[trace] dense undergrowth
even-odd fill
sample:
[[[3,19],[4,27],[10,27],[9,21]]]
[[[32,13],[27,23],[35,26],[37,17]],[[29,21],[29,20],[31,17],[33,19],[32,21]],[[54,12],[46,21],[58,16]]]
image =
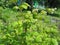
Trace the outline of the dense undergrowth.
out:
[[[8,8],[5,9],[1,8],[0,9],[0,45],[58,45],[60,41],[59,29],[58,28],[56,24],[57,23],[52,23],[51,21],[51,17],[45,13],[41,11],[41,13],[34,12],[28,11],[22,11],[24,12],[17,11],[19,12],[10,9]]]

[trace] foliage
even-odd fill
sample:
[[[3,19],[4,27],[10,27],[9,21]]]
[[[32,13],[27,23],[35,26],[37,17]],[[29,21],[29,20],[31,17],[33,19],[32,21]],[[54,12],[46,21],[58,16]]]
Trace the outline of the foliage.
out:
[[[60,17],[60,9],[59,7],[57,11],[56,11],[54,16],[59,17]]]
[[[48,8],[46,9],[47,13],[52,14],[54,14],[57,9],[58,8]]]
[[[16,5],[17,1],[18,0],[0,0],[0,6],[5,7],[11,7],[15,5]]]
[[[24,2],[20,5],[18,7],[16,3],[17,3],[17,0],[0,0],[0,45],[59,45],[60,39],[60,34],[59,36],[60,31],[59,31],[56,23],[54,23],[56,22],[52,23],[52,20],[50,16],[48,14],[47,16],[47,12],[49,14],[55,14],[53,15],[57,14],[60,15],[59,11],[60,11],[60,10],[57,11],[56,12],[56,8],[48,8],[44,10],[40,10],[40,11],[39,13],[39,9],[34,9],[31,11],[27,11],[28,7],[30,7],[30,5]],[[13,10],[10,8],[13,7]],[[37,0],[40,1],[42,0]],[[9,8],[4,8],[7,7]],[[21,11],[24,10],[26,11]]]
[[[42,10],[41,13],[33,12],[31,14],[31,11],[20,12],[16,12],[8,8],[9,9],[3,9],[3,10],[0,15],[1,19],[0,17],[0,45],[58,45],[58,43],[59,39],[60,39],[58,30],[56,25],[51,23],[51,19],[50,21],[51,18],[49,16],[48,17],[45,11],[43,12],[45,12],[43,15],[42,12],[43,14]]]
[[[25,9],[25,10],[29,9],[27,8],[31,6],[27,3],[23,2],[22,4],[18,6],[14,6],[13,9],[16,10],[20,10],[21,11]]]
[[[28,9],[29,6],[30,8],[30,5],[29,4],[24,2],[25,3],[23,3],[19,6],[19,10]]]

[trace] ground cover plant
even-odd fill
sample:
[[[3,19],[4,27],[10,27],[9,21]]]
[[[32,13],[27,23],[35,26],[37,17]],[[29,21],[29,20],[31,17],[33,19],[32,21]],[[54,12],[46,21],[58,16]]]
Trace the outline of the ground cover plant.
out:
[[[30,10],[29,8],[31,8],[31,7],[28,3],[24,2],[20,5],[17,5],[17,0],[0,0],[0,45],[60,45],[60,9],[59,8],[47,7],[43,9],[36,9],[34,8]]]
[[[45,13],[44,13],[41,11],[40,13],[34,12],[31,13],[31,11],[25,11],[21,12],[19,11],[17,12],[8,8],[4,9],[1,7],[2,9],[0,11],[0,45],[58,45],[60,40],[58,27],[57,26],[55,23],[51,23],[51,17]]]

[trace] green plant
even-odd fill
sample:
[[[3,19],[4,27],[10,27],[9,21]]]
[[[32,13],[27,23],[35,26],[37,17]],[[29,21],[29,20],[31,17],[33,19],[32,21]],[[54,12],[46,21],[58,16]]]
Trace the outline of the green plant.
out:
[[[27,8],[31,6],[29,4],[24,2],[25,3],[22,3],[19,7],[20,10],[27,9],[29,9]]]
[[[57,11],[56,11],[54,16],[59,17],[60,17],[60,9],[59,7]]]
[[[18,10],[22,11],[23,10],[27,10],[29,6],[30,7],[31,6],[27,3],[23,2],[22,4],[18,6],[14,6],[13,8],[14,10]]]
[[[24,12],[20,12],[21,11],[17,12],[10,9],[4,9],[2,12],[2,13],[1,13],[2,15],[0,15],[2,17],[0,18],[0,45],[58,45],[58,41],[60,41],[59,38],[60,38],[59,36],[59,32],[57,26],[55,24],[51,24],[50,21],[51,18],[44,13],[43,14],[40,13],[37,13],[38,12],[24,11]],[[44,16],[43,14],[45,14]],[[5,19],[3,20],[3,19]],[[45,11],[44,11],[45,12]],[[4,21],[5,20],[5,21]]]
[[[5,7],[3,8],[8,7],[9,7],[9,8],[15,5],[16,5],[17,1],[18,0],[0,0],[0,6]]]
[[[55,8],[47,8],[46,10],[48,14],[54,14],[56,10]]]

